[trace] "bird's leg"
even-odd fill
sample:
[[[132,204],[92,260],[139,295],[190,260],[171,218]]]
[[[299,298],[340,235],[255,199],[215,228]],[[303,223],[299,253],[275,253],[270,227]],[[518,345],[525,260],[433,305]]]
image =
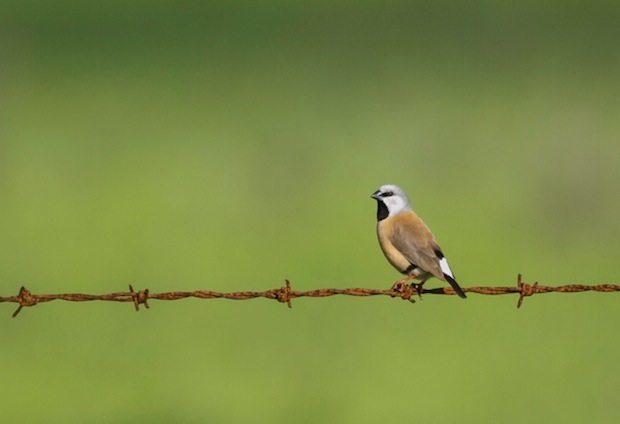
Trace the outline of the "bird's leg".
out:
[[[397,292],[401,292],[403,287],[407,282],[417,278],[417,275],[413,274],[399,280],[395,282],[391,288],[392,290]]]
[[[423,287],[424,283],[428,280],[428,277],[423,279],[419,282],[417,284],[413,283],[413,287],[415,288],[418,295],[421,300],[422,298]]]

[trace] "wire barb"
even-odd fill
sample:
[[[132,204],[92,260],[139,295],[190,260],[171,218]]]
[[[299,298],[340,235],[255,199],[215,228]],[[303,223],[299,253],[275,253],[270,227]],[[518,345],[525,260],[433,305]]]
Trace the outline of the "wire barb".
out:
[[[292,307],[291,300],[291,287],[289,279],[285,279],[285,286],[282,287],[276,292],[275,297],[276,300],[281,303],[286,303],[289,309],[293,308]]]
[[[239,292],[220,292],[201,290],[197,291],[152,293],[147,289],[136,291],[130,283],[128,292],[118,292],[100,295],[94,295],[77,293],[61,294],[33,294],[22,286],[17,296],[0,297],[0,302],[19,303],[17,310],[13,313],[13,317],[17,316],[23,308],[54,300],[61,300],[77,302],[98,300],[103,301],[129,302],[133,303],[135,310],[139,311],[142,304],[149,310],[149,299],[162,300],[178,300],[192,297],[202,299],[212,299],[221,298],[235,300],[243,300],[259,298],[273,299],[281,303],[286,303],[288,307],[292,307],[292,299],[302,297],[311,297],[320,298],[341,295],[357,297],[380,296],[388,296],[392,298],[399,298],[414,303],[416,294],[421,299],[423,294],[456,295],[455,291],[450,287],[443,287],[428,289],[417,283],[394,285],[389,289],[349,288],[324,288],[306,291],[296,291],[292,290],[290,281],[286,278],[285,285],[277,289],[273,289],[260,292],[245,291]],[[536,282],[531,285],[525,282],[519,273],[516,285],[495,287],[483,286],[462,288],[466,292],[486,295],[519,294],[517,309],[521,306],[524,298],[537,294],[556,292],[565,293],[574,293],[590,291],[603,292],[620,292],[620,285],[611,284],[589,285],[576,284],[557,286],[542,286]]]
[[[517,286],[520,290],[520,294],[517,305],[517,310],[521,307],[523,300],[526,296],[531,296],[537,292],[538,282],[536,282],[532,285],[526,283],[522,281],[522,276],[519,272],[517,279]]]
[[[136,312],[140,311],[139,305],[142,304],[149,310],[148,300],[149,296],[149,289],[142,290],[135,292],[131,284],[129,284],[129,288]]]
[[[30,291],[23,286],[21,286],[19,293],[15,298],[19,305],[17,309],[12,315],[14,319],[21,311],[24,306],[28,307],[36,305],[38,303],[38,299],[32,295]]]
[[[415,303],[414,295],[418,295],[421,300],[423,291],[422,284],[410,283],[412,284],[397,284],[393,285],[391,290],[395,293],[390,297],[399,297],[403,300],[406,300],[412,303]]]

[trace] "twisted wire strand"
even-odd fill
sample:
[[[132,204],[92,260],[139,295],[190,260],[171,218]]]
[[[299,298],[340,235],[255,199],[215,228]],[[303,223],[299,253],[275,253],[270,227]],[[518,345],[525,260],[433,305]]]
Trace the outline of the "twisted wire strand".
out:
[[[450,287],[427,289],[418,284],[403,285],[397,288],[383,289],[361,288],[324,288],[306,291],[300,291],[292,290],[290,281],[286,280],[285,285],[279,288],[262,291],[219,292],[205,290],[152,293],[147,289],[135,291],[131,284],[128,292],[119,292],[97,295],[77,293],[51,294],[34,294],[22,286],[17,296],[0,297],[0,302],[16,303],[19,305],[12,317],[16,317],[24,307],[29,307],[55,300],[62,300],[74,302],[97,301],[132,302],[136,311],[140,311],[140,304],[149,309],[149,300],[163,300],[170,301],[188,298],[245,300],[259,298],[272,299],[292,307],[292,299],[304,297],[320,298],[338,295],[343,295],[359,297],[376,296],[389,296],[393,298],[399,298],[415,303],[415,297],[428,294],[439,295],[456,295],[455,291]],[[519,273],[516,286],[480,286],[464,287],[463,292],[487,295],[519,294],[517,309],[521,306],[524,298],[537,294],[556,292],[561,293],[576,293],[590,291],[602,292],[607,293],[620,291],[620,285],[610,284],[587,285],[581,284],[573,284],[557,286],[544,286],[537,283],[531,284],[525,283]]]

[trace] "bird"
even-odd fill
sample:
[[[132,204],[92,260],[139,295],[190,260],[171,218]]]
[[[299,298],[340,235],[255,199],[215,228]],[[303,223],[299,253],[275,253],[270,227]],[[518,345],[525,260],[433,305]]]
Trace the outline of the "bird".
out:
[[[382,186],[370,196],[377,201],[377,234],[380,246],[386,258],[390,264],[406,277],[398,281],[393,285],[393,289],[399,289],[408,281],[416,279],[421,280],[417,286],[419,294],[423,284],[430,278],[434,277],[449,283],[456,293],[462,298],[467,297],[457,282],[448,262],[430,229],[414,211],[407,195],[401,188],[395,185],[389,184]]]

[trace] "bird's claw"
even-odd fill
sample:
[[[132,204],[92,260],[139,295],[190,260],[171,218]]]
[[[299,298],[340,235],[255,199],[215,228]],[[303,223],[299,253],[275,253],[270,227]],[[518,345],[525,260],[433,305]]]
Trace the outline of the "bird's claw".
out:
[[[423,288],[424,282],[407,284],[407,282],[415,278],[416,277],[409,276],[397,281],[392,285],[391,290],[393,291],[402,297],[405,295],[413,296],[413,295],[417,294],[420,299],[422,299]]]
[[[412,283],[411,285],[415,290],[421,301],[422,299],[423,288],[424,282],[421,282],[419,283]]]
[[[400,293],[407,285],[406,283],[416,278],[416,276],[414,275],[408,275],[408,276],[397,281],[393,284],[391,289]]]
[[[401,293],[406,285],[402,280],[398,280],[400,281],[397,281],[392,285],[391,290],[396,292]]]

